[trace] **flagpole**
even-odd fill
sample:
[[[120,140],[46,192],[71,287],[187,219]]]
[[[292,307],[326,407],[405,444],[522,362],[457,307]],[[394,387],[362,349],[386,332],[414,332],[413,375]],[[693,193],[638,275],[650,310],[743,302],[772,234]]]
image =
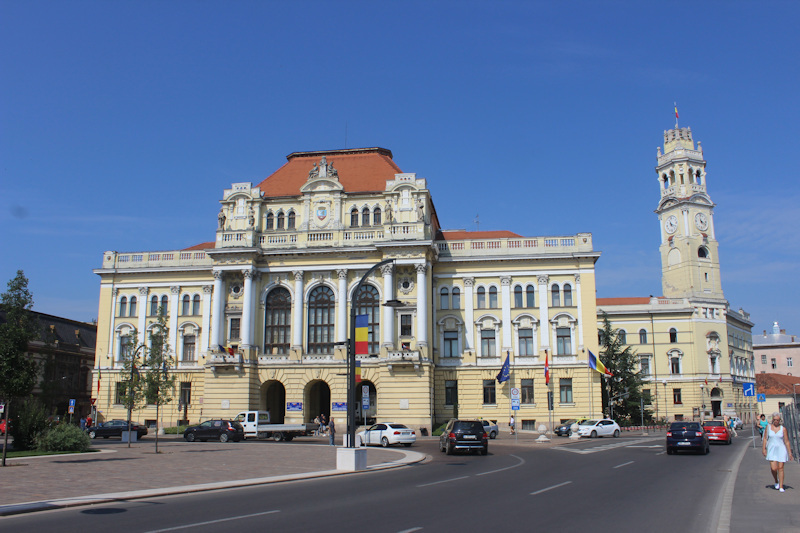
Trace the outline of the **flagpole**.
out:
[[[679,128],[678,123],[678,118],[679,118],[678,114],[677,105],[675,101],[674,103],[675,115],[676,121],[675,125],[675,129],[677,129]]]

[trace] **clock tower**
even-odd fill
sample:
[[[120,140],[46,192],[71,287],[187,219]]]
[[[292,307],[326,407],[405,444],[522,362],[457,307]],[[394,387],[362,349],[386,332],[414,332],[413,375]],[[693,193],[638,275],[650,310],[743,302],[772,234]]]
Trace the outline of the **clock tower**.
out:
[[[715,237],[713,218],[714,204],[707,193],[706,166],[700,142],[695,149],[691,128],[676,128],[664,132],[664,153],[658,148],[656,171],[660,190],[660,199],[656,212],[660,223],[663,296],[670,298],[681,298],[724,299],[721,284],[717,241]]]

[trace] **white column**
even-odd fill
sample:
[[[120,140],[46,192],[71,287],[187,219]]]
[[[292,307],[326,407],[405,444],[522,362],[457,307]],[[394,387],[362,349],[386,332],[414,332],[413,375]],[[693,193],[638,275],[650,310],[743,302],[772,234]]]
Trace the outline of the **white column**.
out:
[[[304,277],[304,271],[293,271],[295,281],[292,308],[292,349],[302,350],[303,331],[304,285],[303,281]]]
[[[118,299],[118,289],[113,287],[111,293],[112,297],[112,301],[110,322],[109,341],[108,349],[107,353],[112,363],[115,361],[116,357],[110,357],[114,354],[115,336],[115,320],[117,311]],[[100,361],[97,366],[102,366]]]
[[[427,298],[428,292],[427,275],[426,277],[427,268],[427,264],[417,264],[415,266],[417,273],[417,346],[427,346],[428,342],[428,303]]]
[[[510,286],[512,278],[509,276],[501,276],[501,292],[502,324],[502,352],[504,352],[512,349],[513,345],[512,329],[511,324],[511,299]]]
[[[168,341],[174,353],[178,354],[178,346],[177,342],[178,336],[178,319],[180,308],[179,310],[180,286],[171,286],[169,322],[169,339]]]
[[[339,295],[336,304],[336,342],[345,342],[347,339],[347,269],[340,269],[336,271],[338,278],[338,291]]]
[[[583,341],[584,341],[583,332],[583,325],[582,304],[581,291],[580,274],[575,274],[574,277],[575,277],[576,291],[575,295],[577,298],[577,303],[578,337],[579,337],[578,342],[576,354],[583,350],[584,346]]]
[[[139,287],[139,298],[137,303],[138,325],[137,325],[139,337],[137,344],[145,343],[146,335],[146,322],[147,300],[149,289],[148,287]]]
[[[466,350],[474,350],[475,341],[474,338],[474,324],[473,291],[475,280],[475,278],[470,277],[468,278],[464,278],[464,289],[465,329]]]
[[[202,317],[201,333],[202,337],[198,343],[198,351],[207,352],[210,346],[210,334],[211,306],[212,286],[203,286]]]
[[[253,296],[253,271],[250,269],[243,269],[242,272],[244,279],[244,296],[242,317],[241,324],[241,342],[244,347],[250,347],[253,342],[252,332]]]
[[[539,308],[539,318],[541,342],[541,346],[542,350],[550,348],[550,334],[548,326],[549,322],[548,297],[548,286],[549,276],[545,275],[538,276]]]
[[[218,350],[218,345],[222,345],[222,339],[224,328],[224,316],[225,294],[223,272],[219,270],[213,270],[213,276],[214,276],[212,325],[210,329],[210,346],[212,350]]]
[[[394,329],[395,323],[395,312],[394,308],[388,307],[383,307],[383,312],[381,328],[382,332],[382,345],[387,347],[392,350],[395,345],[395,336]],[[394,264],[386,264],[381,267],[381,272],[384,279],[384,301],[388,301],[394,299],[394,289],[393,276]]]

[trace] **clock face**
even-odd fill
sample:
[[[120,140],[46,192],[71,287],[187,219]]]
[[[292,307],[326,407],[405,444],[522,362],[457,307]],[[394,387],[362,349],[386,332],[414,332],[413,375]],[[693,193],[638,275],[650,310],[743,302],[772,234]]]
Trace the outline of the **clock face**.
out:
[[[669,234],[673,234],[677,230],[678,224],[678,218],[674,215],[670,215],[664,223],[665,231]]]
[[[708,228],[708,219],[706,215],[702,213],[697,213],[694,218],[696,226],[699,230],[704,231]]]

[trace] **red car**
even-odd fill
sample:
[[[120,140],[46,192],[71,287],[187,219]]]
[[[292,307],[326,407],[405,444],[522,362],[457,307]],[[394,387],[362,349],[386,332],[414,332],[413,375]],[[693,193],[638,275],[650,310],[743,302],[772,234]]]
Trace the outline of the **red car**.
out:
[[[1,417],[0,418],[0,435],[4,435],[6,432],[6,423],[5,418]]]
[[[732,444],[732,432],[726,425],[724,421],[720,420],[710,420],[702,423],[703,430],[707,433],[709,442],[722,442],[729,445]]]

